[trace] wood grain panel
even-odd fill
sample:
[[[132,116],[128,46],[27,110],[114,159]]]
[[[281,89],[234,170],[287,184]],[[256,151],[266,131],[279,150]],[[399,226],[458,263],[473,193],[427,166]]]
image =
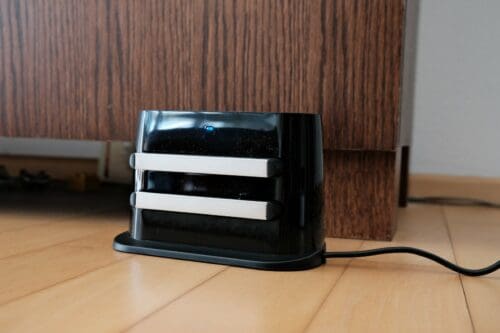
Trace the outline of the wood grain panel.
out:
[[[396,226],[397,205],[399,181],[399,174],[400,152],[387,152],[377,151],[369,152],[361,151],[357,152],[351,151],[334,151],[324,153],[324,182],[326,235],[330,237],[338,237],[380,240],[390,240],[395,232]]]
[[[137,112],[142,109],[176,109],[322,113],[325,126],[326,148],[392,150],[397,144],[404,17],[404,0],[292,0],[282,1],[260,0],[174,0],[163,1],[117,0],[81,1],[77,0],[0,0],[0,136],[32,136],[84,139],[132,139],[135,135]]]
[[[330,7],[325,9],[323,16],[325,31],[323,85],[324,104],[322,108],[325,128],[324,136],[327,147],[333,147],[339,149],[356,149],[375,150],[394,149],[397,144],[399,116],[400,90],[402,75],[402,47],[404,19],[404,1],[381,0],[369,1],[346,1],[329,1]]]

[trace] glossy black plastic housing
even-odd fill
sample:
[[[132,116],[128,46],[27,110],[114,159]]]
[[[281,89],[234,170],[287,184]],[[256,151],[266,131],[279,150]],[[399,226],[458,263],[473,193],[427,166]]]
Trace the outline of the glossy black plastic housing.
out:
[[[256,177],[142,170],[135,170],[136,192],[161,193],[190,196],[269,202],[276,210],[274,218],[266,220],[144,209],[132,207],[132,218],[129,232],[120,235],[115,239],[114,248],[121,251],[264,269],[293,270],[312,268],[325,262],[322,256],[324,244],[322,146],[321,123],[319,115],[290,113],[206,112],[162,111],[142,111],[137,140],[137,153],[230,157],[261,159],[269,159],[279,166],[279,170],[268,177]]]

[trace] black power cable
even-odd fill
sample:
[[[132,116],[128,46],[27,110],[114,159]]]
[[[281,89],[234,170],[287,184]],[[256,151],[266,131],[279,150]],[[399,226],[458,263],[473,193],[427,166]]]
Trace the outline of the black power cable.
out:
[[[425,196],[423,197],[409,197],[407,201],[412,203],[427,204],[441,205],[462,206],[475,206],[493,208],[500,208],[500,203],[497,203],[475,198],[452,197],[436,196]]]
[[[352,258],[373,256],[377,255],[395,253],[407,253],[421,256],[436,262],[444,266],[449,269],[461,274],[469,276],[480,276],[492,273],[500,268],[500,260],[487,267],[476,269],[465,268],[454,264],[445,259],[434,254],[417,248],[409,247],[388,247],[384,248],[379,248],[366,250],[354,251],[326,252],[324,254],[324,258]]]
[[[440,264],[449,269],[461,274],[469,276],[480,276],[492,273],[500,268],[500,260],[486,267],[477,269],[471,269],[462,267],[432,253],[417,248],[409,247],[387,247],[383,248],[379,248],[366,250],[356,251],[327,252],[323,253],[325,258],[353,258],[373,256],[382,254],[401,253],[408,253],[427,258]],[[424,204],[450,205],[457,206],[476,206],[494,208],[500,208],[500,204],[479,199],[464,198],[456,197],[427,196],[425,197],[412,197],[408,198],[409,202]]]

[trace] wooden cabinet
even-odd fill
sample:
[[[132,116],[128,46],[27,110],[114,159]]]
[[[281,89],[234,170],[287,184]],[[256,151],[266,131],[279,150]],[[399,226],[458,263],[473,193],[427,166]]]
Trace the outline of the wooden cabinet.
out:
[[[213,110],[322,113],[326,154],[328,217],[330,234],[351,237],[389,239],[394,229],[395,196],[398,179],[397,165],[402,114],[400,109],[405,19],[405,0],[283,0],[105,0],[87,1],[75,0],[0,0],[0,136],[19,136],[111,140],[130,140],[134,138],[138,112],[143,109]],[[359,231],[367,216],[383,228]],[[376,198],[353,210],[348,209],[364,195]],[[367,215],[371,204],[381,205],[375,216]],[[352,182],[366,182],[369,186],[353,185],[347,176],[353,176]],[[375,180],[377,173],[384,179]],[[337,201],[343,195],[348,199]]]

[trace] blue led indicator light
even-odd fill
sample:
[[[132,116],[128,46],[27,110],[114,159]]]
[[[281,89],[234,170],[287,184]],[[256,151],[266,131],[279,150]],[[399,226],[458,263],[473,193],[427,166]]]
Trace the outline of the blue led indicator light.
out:
[[[213,132],[215,130],[214,126],[209,125],[205,125],[207,126],[204,126],[204,129],[208,132]]]

